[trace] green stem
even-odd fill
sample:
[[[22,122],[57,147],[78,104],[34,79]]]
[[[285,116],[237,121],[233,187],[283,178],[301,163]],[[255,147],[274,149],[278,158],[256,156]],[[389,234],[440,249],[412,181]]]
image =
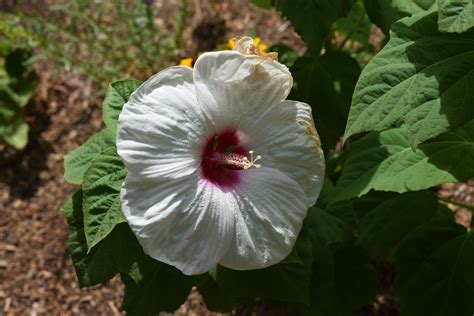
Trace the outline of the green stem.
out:
[[[474,212],[474,205],[468,204],[467,204],[463,202],[458,201],[449,199],[448,198],[438,197],[440,201],[451,204],[468,209],[469,210],[472,212]]]

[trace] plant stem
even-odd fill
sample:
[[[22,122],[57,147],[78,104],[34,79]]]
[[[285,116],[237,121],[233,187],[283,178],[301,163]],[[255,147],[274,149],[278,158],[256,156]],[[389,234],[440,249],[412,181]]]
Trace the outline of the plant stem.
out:
[[[447,203],[451,204],[468,209],[469,210],[472,212],[474,212],[474,205],[464,203],[464,202],[448,199],[449,198],[438,197],[439,200],[444,202]]]

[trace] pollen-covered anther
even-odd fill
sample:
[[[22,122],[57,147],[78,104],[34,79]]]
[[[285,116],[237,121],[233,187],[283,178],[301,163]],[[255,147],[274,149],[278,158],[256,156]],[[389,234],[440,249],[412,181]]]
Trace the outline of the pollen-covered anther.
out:
[[[254,150],[249,151],[250,158],[240,154],[232,153],[221,155],[217,158],[220,163],[225,166],[241,168],[246,170],[252,167],[257,168],[255,169],[261,168],[261,164],[255,163],[262,158],[259,154],[254,159]]]
[[[254,152],[255,151],[251,150],[249,152],[250,156],[250,160],[246,157],[243,158],[245,165],[243,166],[244,170],[246,170],[252,167],[254,167],[257,169],[261,168],[261,164],[256,164],[256,162],[262,158],[261,155],[257,155],[255,158],[255,160],[253,156]]]

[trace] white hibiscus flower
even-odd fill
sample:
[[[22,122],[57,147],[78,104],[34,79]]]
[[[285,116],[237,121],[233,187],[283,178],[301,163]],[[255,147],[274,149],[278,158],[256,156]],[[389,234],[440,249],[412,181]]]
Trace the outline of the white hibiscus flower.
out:
[[[129,171],[121,192],[122,209],[129,224],[147,254],[158,260],[174,266],[186,274],[191,275],[205,273],[217,264],[236,270],[258,269],[280,262],[290,253],[309,207],[315,203],[323,182],[324,158],[309,106],[304,103],[286,100],[292,86],[292,78],[288,68],[267,56],[251,55],[255,50],[247,37],[237,43],[235,50],[205,53],[198,58],[193,69],[182,66],[168,68],[151,77],[136,90],[124,106],[119,118],[117,138],[118,151]]]

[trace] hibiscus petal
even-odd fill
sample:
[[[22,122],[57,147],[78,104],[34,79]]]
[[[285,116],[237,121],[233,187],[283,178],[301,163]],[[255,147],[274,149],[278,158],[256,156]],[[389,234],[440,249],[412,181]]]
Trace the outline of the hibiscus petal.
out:
[[[246,170],[241,182],[235,190],[235,196],[237,204],[235,227],[235,234],[228,251],[219,263],[224,266],[232,269],[243,270],[263,268],[279,262],[285,258],[291,251],[307,212],[306,197],[304,193],[296,182],[278,170],[265,167],[261,169],[252,169]]]
[[[158,260],[176,267],[185,274],[190,275],[205,273],[215,266],[227,250],[234,234],[234,226],[233,201],[232,194],[224,192],[217,188],[193,177],[185,177],[173,180],[146,182],[140,177],[129,174],[124,183],[121,193],[122,209],[129,224],[147,254]]]
[[[208,52],[200,56],[196,62],[194,69],[194,80],[196,88],[197,98],[206,115],[213,123],[217,130],[238,125],[240,121],[249,120],[265,111],[268,106],[283,101],[288,95],[292,86],[292,77],[287,67],[275,61],[254,55],[245,55],[235,51]]]
[[[199,165],[199,145],[209,132],[209,125],[203,116],[196,99],[192,71],[189,67],[171,67],[160,72],[145,82],[133,93],[120,114],[117,133],[117,146],[119,154],[130,171],[149,179],[154,179],[163,177],[176,178],[196,172]]]
[[[279,170],[297,182],[306,194],[307,205],[311,206],[315,204],[322,186],[324,178],[325,164],[324,156],[314,124],[309,105],[301,102],[286,100],[271,107],[264,113],[253,121],[248,121],[240,125],[241,130],[249,136],[247,140],[247,146],[263,157],[259,162],[264,166],[271,167]]]

